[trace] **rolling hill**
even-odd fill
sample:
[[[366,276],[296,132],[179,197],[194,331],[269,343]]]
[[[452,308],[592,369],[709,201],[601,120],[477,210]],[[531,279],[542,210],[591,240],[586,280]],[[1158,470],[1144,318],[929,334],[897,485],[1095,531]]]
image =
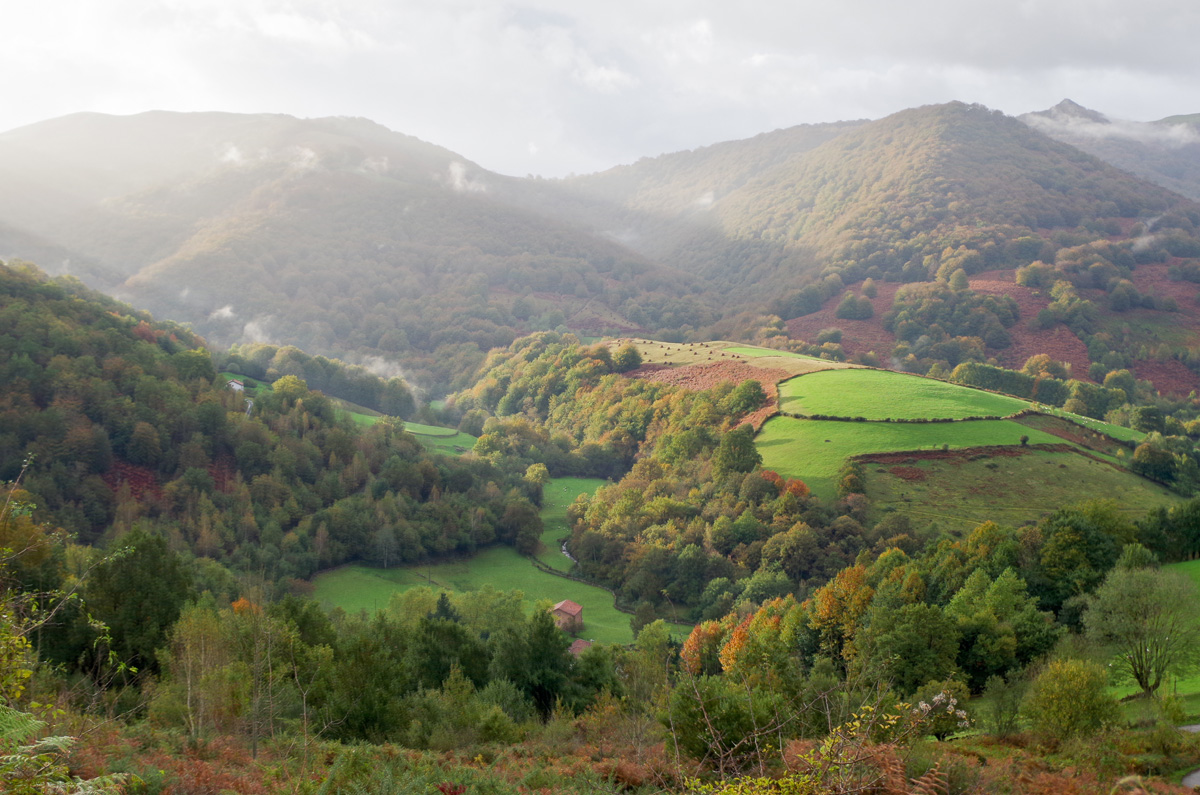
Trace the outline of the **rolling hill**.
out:
[[[973,357],[1019,366],[1033,353],[1066,351],[1080,376],[1099,360],[1100,342],[1122,353],[1106,369],[1140,366],[1144,378],[1174,367],[1173,387],[1184,383],[1193,329],[1163,347],[1154,337],[1192,309],[1192,293],[1172,284],[1200,274],[1200,206],[1042,133],[1037,127],[976,105],[953,103],[907,110],[879,120],[799,126],[564,180],[518,179],[492,174],[452,152],[357,118],[301,119],[278,115],[148,113],[126,117],[79,114],[0,134],[0,174],[13,188],[0,199],[0,256],[31,259],[193,327],[218,346],[255,341],[292,344],[404,376],[436,394],[466,386],[488,351],[532,330],[563,328],[589,335],[640,333],[675,339],[750,336],[766,325],[810,341],[824,328],[840,327],[845,353],[875,351],[881,364],[925,369]],[[992,313],[948,328],[939,321],[928,351],[888,321],[898,282],[944,284],[960,268],[972,282],[961,306]],[[1087,323],[1045,314],[1057,281],[1066,281],[1100,313]],[[843,291],[869,278],[880,284],[868,324],[842,312]],[[1041,285],[1017,284],[1017,270],[1039,261],[1053,266]],[[809,329],[805,318],[823,312],[840,322]],[[1015,313],[995,304],[1008,294],[1019,303]]]
[[[588,196],[603,197],[629,208],[694,221],[695,234],[664,257],[668,262],[752,295],[792,285],[832,269],[852,278],[891,275],[909,282],[933,275],[925,258],[962,246],[986,253],[989,264],[1024,264],[1009,245],[1042,229],[1073,228],[1099,218],[1127,217],[1195,206],[1160,188],[1141,181],[998,112],[975,105],[952,103],[906,110],[881,120],[785,130],[680,155],[669,155],[569,181],[566,186]],[[710,257],[697,252],[716,238],[723,243]]]
[[[706,315],[671,272],[613,242],[493,198],[496,187],[508,181],[451,152],[358,118],[302,120],[280,115],[185,114],[155,112],[128,117],[79,114],[0,134],[0,174],[10,188],[0,206],[0,255],[36,259],[52,273],[70,272],[91,284],[161,314],[190,324],[217,345],[268,340],[301,345],[315,352],[384,360],[438,390],[475,368],[488,348],[506,344],[523,330],[561,325],[590,332],[679,324],[672,313],[704,320]],[[632,321],[619,311],[622,302],[636,293],[641,309]]]
[[[1024,114],[1020,118],[1032,127],[1058,140],[1076,147],[1119,168],[1194,200],[1200,200],[1200,116],[1193,114],[1178,115],[1151,122],[1137,122],[1111,119],[1105,115],[1066,99],[1048,110]]]

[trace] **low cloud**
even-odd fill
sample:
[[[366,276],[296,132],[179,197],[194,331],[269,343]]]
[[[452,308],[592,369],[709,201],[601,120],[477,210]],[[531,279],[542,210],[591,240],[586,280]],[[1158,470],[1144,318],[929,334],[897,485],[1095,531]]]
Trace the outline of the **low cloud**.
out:
[[[714,203],[715,199],[714,192],[710,190],[700,195],[694,202],[695,205],[702,207],[709,207]]]
[[[1042,116],[1031,116],[1027,119],[1032,126],[1055,137],[1130,140],[1149,145],[1164,146],[1171,148],[1179,148],[1187,145],[1200,143],[1200,132],[1188,125],[1154,123],[1119,120],[1103,122],[1080,118],[1054,118]]]
[[[306,147],[295,146],[287,148],[282,154],[282,159],[292,168],[299,171],[308,171],[316,168],[319,162],[319,158],[315,151]]]
[[[242,342],[248,342],[274,344],[280,344],[279,340],[267,331],[267,327],[270,323],[272,319],[269,315],[264,317],[256,318],[248,322],[243,326],[242,335]]]
[[[450,185],[455,191],[460,192],[472,193],[477,192],[486,192],[487,186],[482,182],[466,176],[466,165],[459,161],[454,161],[449,164],[448,169]]]
[[[210,313],[208,320],[229,319],[235,316],[232,305],[226,305]]]
[[[398,363],[383,358],[379,356],[367,356],[361,360],[360,365],[370,372],[382,378],[388,379],[393,378],[400,378],[407,381],[407,378],[403,369]]]
[[[369,171],[380,174],[386,174],[390,168],[389,158],[386,156],[376,156],[365,159],[362,164],[362,170]]]
[[[385,379],[398,378],[406,383],[418,402],[423,402],[423,392],[406,373],[402,366],[398,363],[379,356],[367,356],[362,358],[359,364],[365,369],[375,375]]]

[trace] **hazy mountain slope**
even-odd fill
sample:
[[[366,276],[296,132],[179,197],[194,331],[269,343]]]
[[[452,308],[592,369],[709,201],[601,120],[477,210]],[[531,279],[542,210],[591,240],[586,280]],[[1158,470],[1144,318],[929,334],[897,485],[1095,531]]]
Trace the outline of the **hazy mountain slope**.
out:
[[[1131,178],[1096,159],[1037,133],[1014,119],[978,106],[955,103],[903,111],[845,134],[742,187],[721,203],[717,210],[730,237],[813,247],[828,267],[858,275],[873,269],[882,275],[924,268],[924,258],[960,244],[976,249],[991,242],[998,244],[1041,228],[1073,227],[1094,218],[1129,217],[1148,212],[1160,212],[1182,202],[1169,192]]]
[[[153,113],[127,117],[80,114],[0,134],[0,174],[21,187],[25,198],[9,195],[0,204],[0,223],[14,226],[9,256],[44,253],[21,242],[39,236],[97,264],[73,273],[162,315],[188,322],[218,344],[263,338],[308,346],[316,352],[381,357],[400,362],[440,390],[452,376],[465,377],[490,346],[508,344],[519,332],[562,324],[592,330],[628,330],[703,321],[706,316],[682,280],[613,241],[544,217],[506,200],[499,189],[514,181],[485,171],[454,153],[358,118],[301,120],[281,115]],[[633,319],[622,313],[622,304],[639,295]],[[66,269],[58,261],[47,264],[55,273]]]
[[[1194,200],[1200,200],[1200,114],[1172,116],[1153,122],[1136,122],[1110,119],[1099,112],[1084,108],[1068,99],[1047,110],[1021,115],[1021,119],[1034,128],[1056,139],[1077,147],[1115,166]]]
[[[125,118],[83,113],[0,135],[0,175],[10,175],[28,196],[0,201],[0,243],[10,256],[45,251],[55,272],[67,270],[157,313],[187,322],[219,345],[254,340],[298,344],[313,351],[404,370],[436,391],[463,385],[486,351],[530,330],[564,327],[589,332],[685,333],[746,312],[747,328],[758,329],[764,308],[786,321],[817,308],[863,278],[911,282],[1020,267],[1121,233],[1124,252],[1093,273],[1095,252],[1077,250],[1058,270],[1078,287],[1110,293],[1131,276],[1134,220],[1162,217],[1157,253],[1139,263],[1189,257],[1200,207],[1000,113],[975,105],[952,103],[907,110],[877,121],[802,126],[650,159],[589,176],[563,180],[517,179],[492,174],[451,152],[357,118],[302,120],[276,115],[150,113]],[[965,323],[951,337],[1005,336],[989,321],[987,334]],[[1105,124],[1099,114],[1063,107],[1091,125]],[[799,292],[830,273],[817,297]]]
[[[717,283],[733,297],[751,299],[771,295],[832,268],[856,279],[868,274],[918,280],[932,275],[926,258],[960,246],[986,254],[988,267],[1021,265],[1006,253],[1006,243],[1043,229],[1070,228],[1098,219],[1161,212],[1181,202],[1174,194],[1130,177],[1073,147],[1057,142],[1012,118],[976,105],[953,103],[907,110],[877,121],[806,126],[654,159],[564,182],[563,187],[593,199],[602,198],[640,218],[621,239],[672,264]]]
[[[824,143],[867,122],[849,121],[835,123],[803,125],[761,134],[749,139],[723,142],[693,150],[667,154],[596,173],[542,186],[539,209],[597,229],[645,255],[690,271],[705,271],[705,263],[737,263],[746,270],[733,276],[732,282],[755,282],[754,268],[763,262],[800,271],[812,268],[812,258],[777,247],[728,238],[716,209],[729,194]]]

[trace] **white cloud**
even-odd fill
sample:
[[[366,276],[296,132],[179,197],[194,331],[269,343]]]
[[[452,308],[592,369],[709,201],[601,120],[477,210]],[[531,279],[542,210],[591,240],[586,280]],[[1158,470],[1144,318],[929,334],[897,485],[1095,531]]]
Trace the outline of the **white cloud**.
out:
[[[267,330],[272,318],[269,316],[254,318],[243,326],[242,337],[241,342],[252,342],[271,344],[280,344],[279,340]]]
[[[209,320],[225,319],[229,319],[235,316],[232,305],[226,305],[210,313]]]
[[[1024,0],[1020,2],[917,0],[902,4],[877,0],[774,0],[669,2],[528,0],[519,4],[489,0],[164,0],[56,0],[52,3],[6,3],[0,9],[6,47],[0,49],[0,73],[22,77],[6,82],[0,130],[82,110],[127,114],[150,109],[288,113],[299,116],[362,116],[451,149],[484,167],[512,174],[586,172],[652,155],[800,123],[880,116],[910,106],[961,98],[1016,113],[1048,107],[1066,95],[1115,117],[1147,120],[1190,111],[1200,73],[1191,42],[1200,25],[1200,4],[1153,0],[1134,5],[1114,0]]]
[[[1031,116],[1026,119],[1031,125],[1048,132],[1059,132],[1071,136],[1100,139],[1123,139],[1178,148],[1186,145],[1200,143],[1200,135],[1195,128],[1182,124],[1158,124],[1121,120],[1112,120],[1107,123],[1080,118],[1052,118],[1041,116]]]
[[[448,165],[449,184],[455,191],[468,193],[479,192],[486,192],[487,186],[483,183],[467,176],[465,163],[454,161]]]

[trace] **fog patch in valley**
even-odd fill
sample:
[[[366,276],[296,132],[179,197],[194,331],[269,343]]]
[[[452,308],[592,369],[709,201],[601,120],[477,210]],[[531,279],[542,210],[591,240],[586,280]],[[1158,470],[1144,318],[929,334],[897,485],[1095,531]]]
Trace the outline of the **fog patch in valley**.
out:
[[[1109,139],[1130,140],[1147,145],[1177,148],[1200,143],[1200,132],[1186,124],[1167,124],[1121,120],[1098,121],[1077,117],[1053,118],[1042,116],[1032,116],[1027,120],[1032,126],[1052,136],[1070,137],[1099,140]]]

